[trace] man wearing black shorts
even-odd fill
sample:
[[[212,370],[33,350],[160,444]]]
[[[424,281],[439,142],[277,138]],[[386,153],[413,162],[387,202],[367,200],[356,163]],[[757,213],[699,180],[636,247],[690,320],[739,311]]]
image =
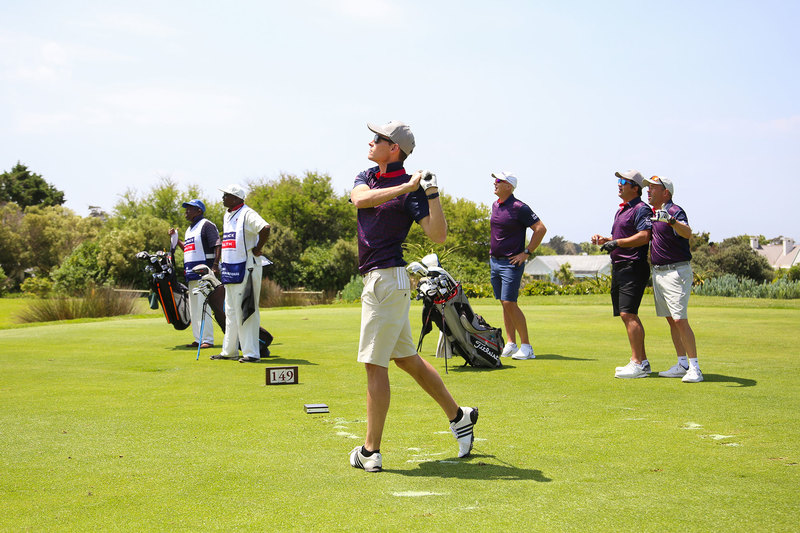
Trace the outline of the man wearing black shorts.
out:
[[[652,210],[641,198],[644,181],[643,176],[637,170],[630,170],[624,173],[616,172],[618,179],[618,195],[623,201],[615,215],[610,238],[595,234],[592,238],[592,244],[601,245],[601,249],[610,253],[612,264],[612,280],[611,293],[614,316],[620,316],[625,325],[632,353],[630,361],[627,365],[616,369],[615,378],[637,378],[649,376],[651,370],[646,356],[644,342],[644,328],[638,316],[638,311],[644,291],[650,276],[650,271],[647,256],[652,227]]]

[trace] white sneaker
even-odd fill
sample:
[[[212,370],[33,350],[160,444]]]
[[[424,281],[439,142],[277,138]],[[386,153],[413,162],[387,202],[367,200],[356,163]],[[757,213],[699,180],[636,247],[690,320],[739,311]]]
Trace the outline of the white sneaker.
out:
[[[690,367],[682,379],[682,382],[688,383],[692,383],[703,382],[704,378],[700,370],[692,365]]]
[[[636,362],[631,361],[624,367],[619,367],[615,374],[615,378],[637,378],[648,377],[651,371],[649,361],[645,360],[641,365],[634,363]]]
[[[519,349],[519,350],[514,353],[511,357],[516,360],[535,359],[535,356],[531,345],[527,344],[522,344]]]
[[[680,365],[680,363],[676,363],[676,364],[667,370],[659,372],[660,377],[674,378],[678,378],[682,377],[686,375],[688,369]]]
[[[518,349],[516,343],[512,342],[508,342],[504,347],[501,353],[501,357],[508,357],[515,353]]]
[[[468,456],[472,450],[474,438],[473,431],[473,426],[477,423],[478,415],[478,408],[465,407],[461,407],[462,417],[459,422],[450,424],[450,428],[456,439],[459,445],[459,450],[458,457],[460,458]]]
[[[361,452],[362,446],[358,446],[352,450],[350,454],[350,463],[352,467],[364,469],[367,472],[382,472],[382,457],[379,452],[373,453],[370,457],[364,456]]]

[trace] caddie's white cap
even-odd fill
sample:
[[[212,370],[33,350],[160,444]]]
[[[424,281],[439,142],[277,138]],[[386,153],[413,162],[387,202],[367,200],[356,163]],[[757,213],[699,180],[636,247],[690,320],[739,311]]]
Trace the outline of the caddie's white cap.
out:
[[[518,183],[518,178],[510,172],[506,171],[500,172],[494,172],[490,175],[495,179],[508,182],[515,189]]]
[[[644,186],[644,179],[640,172],[636,170],[629,170],[626,172],[615,172],[615,176],[633,181],[643,188]]]
[[[246,194],[244,188],[237,184],[230,184],[223,188],[218,189],[223,192],[239,198],[244,200]]]
[[[400,149],[407,155],[410,155],[415,147],[415,140],[409,126],[399,121],[391,121],[383,125],[376,125],[371,123],[367,123],[368,128],[373,132],[389,139],[393,142],[399,145]]]
[[[655,184],[660,184],[664,186],[673,196],[674,194],[674,186],[672,180],[665,177],[653,176],[650,178],[644,178],[644,182],[648,185]]]

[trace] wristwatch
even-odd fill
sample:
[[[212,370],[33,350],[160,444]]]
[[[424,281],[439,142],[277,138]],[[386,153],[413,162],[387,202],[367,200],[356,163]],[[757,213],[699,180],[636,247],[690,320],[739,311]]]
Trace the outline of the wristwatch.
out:
[[[527,255],[531,255],[531,251],[526,248],[527,249],[524,249],[523,253],[525,253]]]

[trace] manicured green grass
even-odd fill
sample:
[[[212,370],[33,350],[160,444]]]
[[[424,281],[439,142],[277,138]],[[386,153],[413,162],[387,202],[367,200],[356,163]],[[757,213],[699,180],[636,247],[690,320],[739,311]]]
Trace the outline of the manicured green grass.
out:
[[[800,333],[800,307],[791,303],[753,308],[761,302],[744,299],[739,306],[697,297],[691,315],[706,381],[697,385],[664,378],[614,380],[613,367],[626,363],[629,352],[621,321],[612,317],[607,297],[545,297],[522,299],[538,359],[508,362],[502,370],[482,371],[457,366],[444,375],[443,361],[432,358],[436,335],[427,336],[423,349],[460,403],[481,407],[473,457],[461,461],[444,416],[405,374],[392,367],[392,402],[382,448],[385,472],[372,475],[349,467],[346,454],[362,441],[365,429],[365,377],[355,358],[360,310],[357,305],[261,310],[263,323],[275,336],[274,357],[260,365],[208,360],[214,350],[205,350],[197,362],[194,351],[181,348],[191,334],[175,331],[160,317],[48,325],[0,330],[0,464],[0,530],[94,530],[499,531],[786,531],[796,529],[800,514],[797,497],[800,480],[800,379],[797,340]],[[656,318],[649,299],[640,313],[646,328],[648,353],[655,372],[674,363],[666,321]],[[298,365],[300,385],[264,386],[266,366]],[[485,299],[473,305],[492,324],[502,324],[499,305]],[[331,414],[306,415],[302,404],[327,402]],[[412,307],[412,329],[418,333],[421,307]]]

